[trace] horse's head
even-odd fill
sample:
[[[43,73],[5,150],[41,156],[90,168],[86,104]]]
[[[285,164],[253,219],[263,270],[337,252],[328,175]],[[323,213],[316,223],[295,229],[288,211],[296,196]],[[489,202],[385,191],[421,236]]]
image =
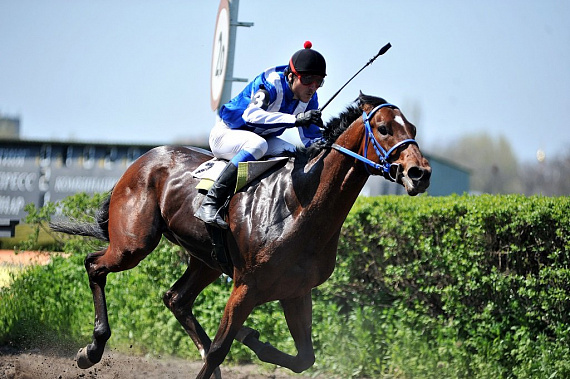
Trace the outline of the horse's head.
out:
[[[361,94],[358,101],[363,114],[362,121],[365,133],[361,154],[368,159],[374,161],[377,165],[369,165],[369,173],[382,175],[387,179],[398,183],[404,186],[408,194],[413,196],[425,192],[429,185],[431,174],[431,168],[427,160],[422,154],[415,139],[416,135],[416,127],[408,121],[398,107],[387,103],[382,99]]]
[[[327,124],[323,134],[325,141],[335,149],[361,161],[369,174],[382,175],[389,180],[399,183],[405,187],[409,195],[413,196],[426,191],[429,185],[431,174],[431,168],[427,160],[422,154],[415,139],[416,129],[414,125],[410,123],[398,108],[381,98],[361,94],[357,100],[358,106],[351,106],[339,117],[332,120]]]

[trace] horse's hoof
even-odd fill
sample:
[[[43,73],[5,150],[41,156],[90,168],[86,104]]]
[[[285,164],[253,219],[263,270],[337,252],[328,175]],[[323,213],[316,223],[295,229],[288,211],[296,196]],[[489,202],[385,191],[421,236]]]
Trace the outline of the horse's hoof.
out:
[[[87,349],[84,347],[79,350],[76,357],[77,366],[82,369],[86,369],[92,367],[95,363],[91,362],[88,357],[87,353]]]

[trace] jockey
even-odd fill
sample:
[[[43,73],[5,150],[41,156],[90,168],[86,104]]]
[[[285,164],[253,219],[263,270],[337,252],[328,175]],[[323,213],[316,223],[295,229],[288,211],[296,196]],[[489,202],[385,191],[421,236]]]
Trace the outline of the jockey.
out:
[[[230,160],[207,194],[195,216],[210,225],[225,229],[229,226],[218,212],[235,188],[237,177],[238,162],[255,161],[266,155],[277,155],[285,151],[294,151],[296,146],[278,137],[288,128],[297,127],[302,143],[307,147],[321,138],[322,119],[318,106],[317,89],[323,85],[326,74],[326,63],[324,57],[312,48],[311,42],[307,41],[302,49],[294,53],[288,65],[271,68],[262,73],[246,86],[244,90],[220,108],[218,119],[210,134],[209,141],[210,147],[215,157]]]

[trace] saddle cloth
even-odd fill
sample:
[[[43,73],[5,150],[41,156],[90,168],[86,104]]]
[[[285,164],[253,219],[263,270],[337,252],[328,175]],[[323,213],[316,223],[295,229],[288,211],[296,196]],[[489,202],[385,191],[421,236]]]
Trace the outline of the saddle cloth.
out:
[[[235,190],[236,192],[245,186],[265,172],[277,164],[290,158],[286,157],[275,157],[260,161],[240,162],[238,166],[237,181]],[[214,158],[203,163],[191,173],[196,178],[201,179],[196,188],[208,191],[228,163],[228,161]]]

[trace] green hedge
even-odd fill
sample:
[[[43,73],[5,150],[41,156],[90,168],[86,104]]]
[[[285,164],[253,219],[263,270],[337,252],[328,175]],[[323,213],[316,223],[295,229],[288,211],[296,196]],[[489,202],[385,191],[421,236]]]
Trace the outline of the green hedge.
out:
[[[339,267],[333,279],[318,293],[338,304],[349,319],[360,312],[371,323],[374,334],[386,335],[388,342],[372,344],[381,347],[372,356],[388,357],[387,368],[402,370],[410,377],[445,377],[570,377],[569,324],[570,300],[569,294],[570,278],[570,198],[556,198],[512,196],[453,196],[438,198],[382,197],[358,200],[344,226],[339,252]],[[387,318],[389,327],[399,326],[386,333],[386,322],[373,322]],[[411,343],[405,348],[395,348],[402,343]],[[430,364],[425,371],[420,366]]]
[[[440,198],[426,197],[392,197],[360,198],[346,220],[340,242],[337,268],[331,279],[313,292],[314,304],[313,334],[317,360],[313,371],[334,373],[341,377],[432,378],[498,377],[505,378],[570,377],[569,296],[570,199],[566,198],[507,196],[453,196]],[[55,338],[74,349],[91,341],[93,306],[82,262],[86,253],[97,248],[95,242],[78,239],[65,239],[65,250],[73,253],[70,258],[55,257],[49,265],[34,267],[15,278],[11,286],[0,291],[0,343],[27,347],[52,345]],[[109,347],[140,353],[171,354],[198,359],[198,353],[175,319],[162,304],[161,296],[186,268],[178,249],[163,241],[158,249],[133,270],[109,275],[107,289],[112,333]],[[262,338],[294,354],[294,346],[277,303],[270,303],[256,310],[247,323],[261,331]],[[210,335],[214,334],[232,283],[221,277],[198,298],[194,312]],[[244,346],[234,343],[228,361],[258,361]],[[64,207],[84,216],[93,203],[70,199]],[[35,210],[36,222],[46,221],[46,214]]]

